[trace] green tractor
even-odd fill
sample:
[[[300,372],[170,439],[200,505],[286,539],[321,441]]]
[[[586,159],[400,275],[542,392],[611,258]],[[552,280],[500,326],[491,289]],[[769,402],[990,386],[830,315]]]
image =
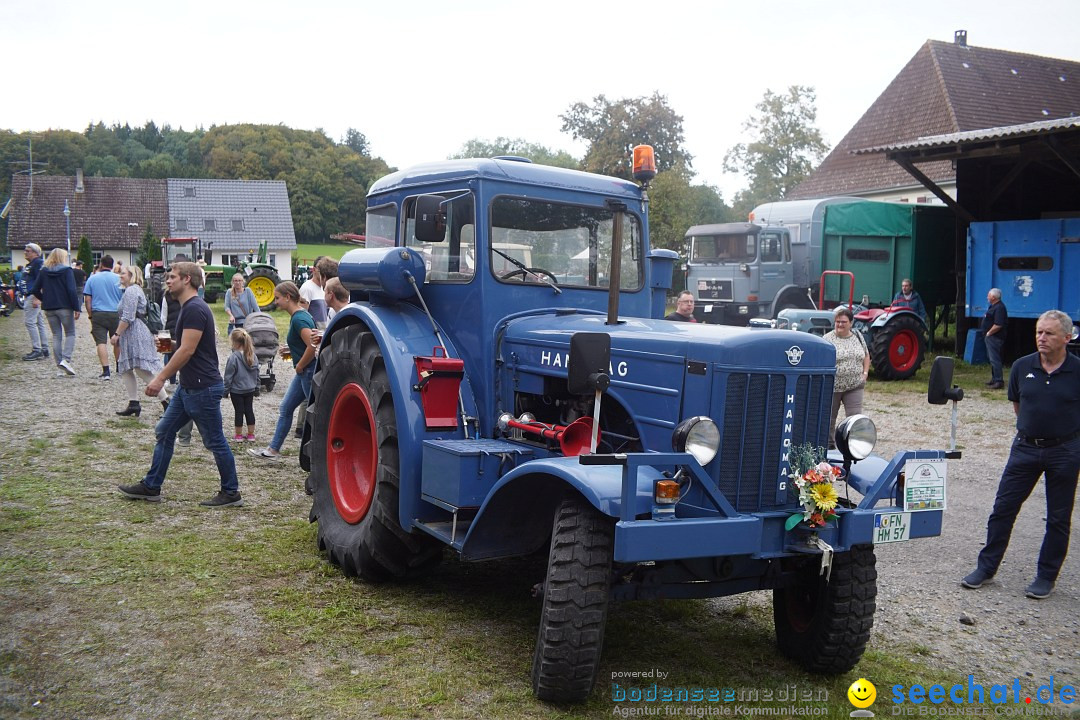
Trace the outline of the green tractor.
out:
[[[213,303],[229,289],[233,275],[240,272],[254,295],[261,311],[268,311],[274,308],[274,289],[281,281],[275,266],[268,262],[268,247],[265,239],[259,246],[258,254],[250,253],[247,261],[241,260],[235,265],[207,265],[203,267],[206,277],[204,299],[209,303]],[[181,238],[161,238],[161,255],[163,260],[152,263],[151,277],[147,279],[151,300],[159,301],[164,288],[164,273],[176,259],[178,255],[184,255],[189,261],[195,261],[203,256],[204,246],[198,237]],[[208,252],[213,244],[208,243],[205,248]]]

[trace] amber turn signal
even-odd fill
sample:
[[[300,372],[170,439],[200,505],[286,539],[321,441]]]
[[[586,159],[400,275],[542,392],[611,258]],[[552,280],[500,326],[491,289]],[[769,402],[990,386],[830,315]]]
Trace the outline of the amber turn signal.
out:
[[[678,502],[679,498],[680,490],[678,482],[671,480],[661,480],[656,482],[655,491],[655,502],[658,504],[674,504]]]

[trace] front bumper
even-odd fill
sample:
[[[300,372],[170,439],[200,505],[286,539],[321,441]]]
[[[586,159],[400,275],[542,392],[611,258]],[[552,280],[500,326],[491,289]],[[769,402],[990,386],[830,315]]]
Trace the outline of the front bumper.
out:
[[[871,544],[875,539],[875,520],[877,515],[902,513],[896,493],[897,479],[907,460],[945,458],[945,451],[905,451],[898,454],[888,463],[879,458],[869,465],[877,477],[856,476],[854,472],[848,483],[864,496],[857,505],[839,508],[835,522],[824,528],[810,529],[800,525],[787,532],[785,522],[792,513],[800,510],[739,513],[733,508],[706,473],[689,455],[682,453],[638,454],[625,456],[620,516],[615,527],[614,560],[620,563],[628,563],[728,556],[746,556],[763,559],[821,552],[811,540],[815,535],[840,553],[856,545]],[[634,513],[633,497],[639,494],[640,476],[655,476],[672,467],[684,467],[692,473],[694,482],[700,482],[715,507],[715,513],[701,515],[699,507],[693,516],[680,516],[676,505],[676,516],[670,519],[643,519]],[[943,510],[926,510],[910,513],[909,539],[938,536],[942,530]]]

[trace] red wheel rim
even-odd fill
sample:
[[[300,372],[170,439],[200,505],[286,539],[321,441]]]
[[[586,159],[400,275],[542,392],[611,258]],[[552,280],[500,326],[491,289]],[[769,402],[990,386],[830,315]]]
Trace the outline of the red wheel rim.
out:
[[[334,401],[327,434],[326,455],[329,486],[333,500],[339,514],[347,523],[356,524],[365,517],[370,507],[374,492],[378,459],[378,452],[374,418],[370,403],[364,391],[354,382],[343,387]]]
[[[918,338],[912,330],[901,330],[894,335],[889,344],[889,360],[892,367],[898,371],[905,371],[911,369],[915,362],[917,356]]]

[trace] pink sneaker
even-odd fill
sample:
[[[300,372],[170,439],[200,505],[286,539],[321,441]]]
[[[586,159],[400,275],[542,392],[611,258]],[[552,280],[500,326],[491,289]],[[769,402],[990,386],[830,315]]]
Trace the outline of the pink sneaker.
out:
[[[246,437],[246,441],[250,442],[254,442],[256,439],[254,434],[248,434]]]
[[[242,435],[236,434],[238,435],[234,435],[234,442],[240,442],[244,441],[244,436]]]

